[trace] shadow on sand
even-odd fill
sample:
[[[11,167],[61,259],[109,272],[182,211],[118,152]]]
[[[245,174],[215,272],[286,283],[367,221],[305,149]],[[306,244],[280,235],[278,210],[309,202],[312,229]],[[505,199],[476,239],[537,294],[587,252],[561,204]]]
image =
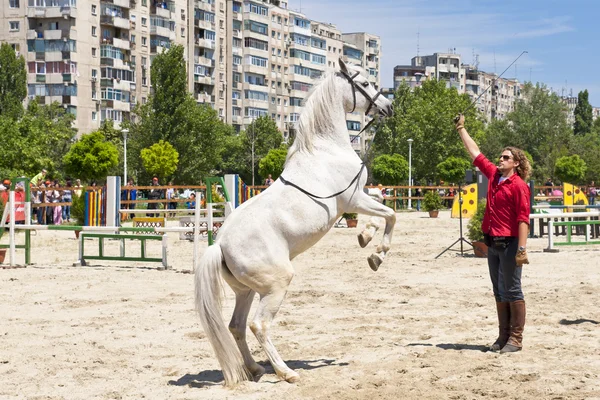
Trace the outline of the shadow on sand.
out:
[[[573,325],[585,323],[598,324],[600,324],[600,322],[594,320],[588,319],[581,319],[571,320],[563,319],[558,322],[562,325]]]
[[[434,346],[444,350],[469,350],[485,352],[489,351],[489,347],[484,345],[459,344],[448,343],[438,344]],[[406,346],[416,347],[417,346],[432,347],[432,344],[422,343],[411,343]]]
[[[186,374],[177,380],[172,380],[168,382],[169,385],[180,386],[188,386],[198,388],[221,385],[224,379],[221,370],[207,370],[201,372],[198,374]],[[320,359],[316,360],[289,360],[285,362],[292,370],[309,370],[331,366],[348,366],[347,362],[338,363],[334,360],[326,359]],[[264,367],[266,374],[274,374],[274,371],[269,361],[262,361],[257,363]]]

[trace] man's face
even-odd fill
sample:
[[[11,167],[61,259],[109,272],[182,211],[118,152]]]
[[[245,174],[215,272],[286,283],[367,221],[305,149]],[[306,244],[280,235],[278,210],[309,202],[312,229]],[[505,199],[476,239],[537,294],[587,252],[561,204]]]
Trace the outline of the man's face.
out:
[[[512,153],[508,150],[504,150],[500,156],[499,155],[498,165],[498,169],[503,173],[511,170],[519,165],[519,163],[514,161],[514,158]]]

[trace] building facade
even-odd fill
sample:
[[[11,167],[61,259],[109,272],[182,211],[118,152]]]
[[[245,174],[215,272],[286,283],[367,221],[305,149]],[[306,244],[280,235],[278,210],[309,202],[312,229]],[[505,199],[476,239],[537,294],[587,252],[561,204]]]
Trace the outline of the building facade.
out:
[[[285,1],[163,0],[10,0],[2,12],[3,26],[0,30],[0,40],[11,43],[17,52],[25,57],[28,70],[28,99],[38,98],[45,104],[57,101],[76,116],[76,126],[81,134],[98,128],[104,120],[113,120],[118,128],[122,121],[133,118],[132,111],[136,103],[145,103],[151,93],[150,68],[153,57],[175,44],[184,45],[188,74],[188,88],[198,103],[208,104],[215,109],[220,117],[238,131],[243,130],[259,116],[271,116],[287,140],[302,110],[302,102],[315,81],[329,69],[339,68],[338,61],[340,57],[365,69],[371,82],[380,88],[380,60],[381,42],[378,36],[365,33],[342,34],[334,25],[317,22],[298,12],[289,10]],[[347,123],[351,133],[362,128],[367,121],[364,115],[349,114]],[[357,151],[364,147],[358,142],[353,144]]]

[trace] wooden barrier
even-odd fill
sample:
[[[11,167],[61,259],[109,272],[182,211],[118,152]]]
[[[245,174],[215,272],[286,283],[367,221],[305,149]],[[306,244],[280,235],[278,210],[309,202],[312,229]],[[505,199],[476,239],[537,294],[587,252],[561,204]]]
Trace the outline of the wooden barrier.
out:
[[[127,234],[115,234],[93,233],[81,233],[79,240],[79,266],[87,266],[86,259],[93,260],[133,261],[144,262],[161,262],[165,270],[169,268],[167,261],[167,236],[163,235],[162,237],[158,236]],[[162,258],[150,257],[146,256],[146,241],[151,240],[162,241]],[[120,241],[120,256],[108,256],[104,255],[104,239],[115,239]],[[141,245],[139,257],[135,257],[127,256],[125,252],[125,239],[139,241]],[[85,240],[94,238],[98,239],[98,255],[85,254]]]
[[[594,226],[600,224],[600,220],[574,221],[565,221],[555,222],[549,219],[548,224],[549,231],[548,240],[548,248],[544,249],[544,252],[558,252],[558,250],[554,248],[554,246],[579,245],[600,244],[600,240],[590,240],[590,231],[587,226]],[[562,226],[566,227],[566,242],[555,242],[552,234],[551,233],[553,226]],[[572,227],[578,227],[583,225],[585,228],[585,241],[572,241]]]

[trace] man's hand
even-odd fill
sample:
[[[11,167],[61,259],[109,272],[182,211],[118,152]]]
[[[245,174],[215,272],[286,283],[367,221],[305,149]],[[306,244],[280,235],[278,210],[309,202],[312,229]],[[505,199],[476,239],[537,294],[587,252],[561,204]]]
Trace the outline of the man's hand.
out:
[[[458,130],[462,128],[464,128],[464,117],[462,114],[458,114],[455,118],[454,120],[457,131]]]
[[[516,256],[516,262],[517,266],[521,267],[524,264],[529,264],[527,253],[527,251],[525,250],[518,250]]]

